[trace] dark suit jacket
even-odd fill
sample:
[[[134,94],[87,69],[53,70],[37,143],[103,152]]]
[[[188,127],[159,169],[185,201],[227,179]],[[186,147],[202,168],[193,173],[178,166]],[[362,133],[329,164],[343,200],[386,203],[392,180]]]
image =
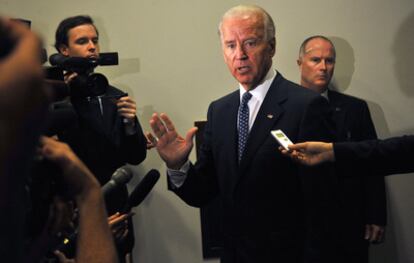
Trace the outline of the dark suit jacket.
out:
[[[250,132],[244,155],[239,165],[237,155],[237,117],[240,100],[239,90],[211,103],[208,112],[208,118],[205,129],[204,142],[200,149],[197,163],[191,167],[184,184],[178,189],[173,189],[184,201],[193,206],[202,206],[219,194],[223,209],[224,251],[221,262],[299,262],[303,254],[305,219],[304,215],[310,211],[303,208],[312,203],[321,210],[329,207],[324,201],[329,200],[323,196],[313,195],[321,189],[328,189],[320,184],[327,182],[328,176],[322,173],[324,167],[312,168],[301,168],[279,153],[277,143],[270,133],[271,130],[282,129],[293,142],[312,140],[332,140],[332,124],[327,118],[329,107],[325,99],[313,92],[286,80],[278,73],[265,98]],[[314,173],[313,179],[308,173]],[[325,180],[318,180],[323,176]],[[306,172],[307,176],[302,177]]]
[[[136,132],[132,135],[126,135],[124,129],[124,125],[121,118],[118,114],[116,105],[114,101],[115,96],[123,95],[123,92],[111,86],[109,86],[104,97],[101,100],[103,112],[101,115],[99,101],[95,98],[89,100],[85,98],[72,98],[72,103],[77,115],[77,122],[74,126],[59,133],[59,138],[69,144],[73,150],[92,172],[102,185],[108,182],[116,169],[128,163],[136,165],[142,162],[146,156],[146,139],[136,118]],[[105,199],[108,216],[123,210],[128,198],[128,194],[126,186],[116,188],[111,194],[105,195]],[[133,238],[132,221],[129,220],[130,231],[125,241],[126,246],[122,247],[127,251],[131,250],[133,245]]]
[[[101,100],[103,112],[101,115],[99,101],[95,97],[89,100],[86,98],[72,98],[71,101],[77,115],[77,123],[72,128],[62,131],[59,135],[60,139],[68,143],[81,160],[85,163],[102,185],[109,181],[114,171],[127,163],[132,164],[139,164],[146,158],[146,140],[138,120],[136,123],[136,134],[126,136],[124,129],[124,125],[121,117],[119,117],[113,97],[124,94],[123,92],[111,86],[109,86],[105,95]],[[126,187],[121,193],[118,191],[107,200],[107,210],[110,215],[122,209],[127,197]]]
[[[369,177],[364,177],[358,176],[346,177],[347,172],[340,169],[336,169],[336,175],[342,175],[338,179],[340,214],[341,225],[337,228],[342,232],[338,233],[341,239],[344,256],[341,258],[346,262],[367,262],[367,247],[368,243],[364,240],[365,224],[369,224],[386,225],[386,207],[385,184],[383,176]],[[377,137],[368,107],[365,101],[354,97],[329,90],[328,93],[329,102],[333,111],[333,117],[336,127],[337,141],[359,141],[363,140],[376,139]]]
[[[346,170],[355,171],[356,169],[361,170],[371,171],[373,175],[379,174],[386,174],[386,175],[402,173],[409,173],[414,172],[414,135],[406,135],[408,136],[397,137],[381,140],[373,140],[354,143],[348,142],[334,143],[334,149],[336,162],[342,169]],[[367,173],[361,173],[362,176],[371,175]]]

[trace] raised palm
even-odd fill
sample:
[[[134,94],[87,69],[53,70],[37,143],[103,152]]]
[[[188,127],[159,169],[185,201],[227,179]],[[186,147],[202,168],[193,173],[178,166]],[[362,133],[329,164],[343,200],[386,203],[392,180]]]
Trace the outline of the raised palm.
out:
[[[163,113],[159,115],[154,113],[150,121],[151,127],[157,139],[156,143],[156,147],[158,152],[160,156],[165,162],[168,168],[175,169],[180,169],[182,165],[186,162],[191,151],[193,146],[193,137],[198,128],[194,127],[187,132],[185,139],[177,133],[173,124],[167,115]]]

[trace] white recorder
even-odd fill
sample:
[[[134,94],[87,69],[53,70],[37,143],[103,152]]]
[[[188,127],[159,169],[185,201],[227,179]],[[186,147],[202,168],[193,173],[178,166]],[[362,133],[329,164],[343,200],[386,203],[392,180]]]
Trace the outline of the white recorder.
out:
[[[282,130],[278,129],[279,130],[272,130],[271,133],[272,135],[285,150],[289,150],[288,147],[288,145],[293,144],[290,140],[284,133]]]

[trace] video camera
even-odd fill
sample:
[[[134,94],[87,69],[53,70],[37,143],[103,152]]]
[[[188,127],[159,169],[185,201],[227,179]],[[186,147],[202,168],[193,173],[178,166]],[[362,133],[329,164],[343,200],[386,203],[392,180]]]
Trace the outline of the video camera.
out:
[[[53,67],[49,68],[48,71],[47,77],[51,79],[63,81],[63,71],[72,72],[79,74],[70,83],[66,90],[67,94],[66,95],[76,98],[97,97],[105,94],[109,84],[107,78],[102,74],[98,73],[94,73],[94,69],[98,66],[114,65],[118,65],[118,52],[109,52],[107,53],[100,53],[99,58],[68,57],[58,53],[50,56],[49,61]]]

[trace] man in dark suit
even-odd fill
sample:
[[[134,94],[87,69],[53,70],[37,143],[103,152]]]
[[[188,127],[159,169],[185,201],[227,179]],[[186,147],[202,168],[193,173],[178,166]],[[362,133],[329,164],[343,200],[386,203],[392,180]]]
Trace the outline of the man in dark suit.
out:
[[[302,164],[309,166],[319,165],[326,162],[334,162],[341,169],[349,171],[351,174],[348,176],[354,176],[355,171],[361,170],[365,170],[373,172],[372,174],[368,173],[358,173],[357,176],[388,175],[404,173],[410,173],[414,172],[414,135],[407,135],[399,137],[393,137],[382,140],[371,140],[356,142],[339,142],[335,143],[317,142],[307,142],[294,144],[289,146],[290,151],[280,150],[284,155],[288,156]]]
[[[75,124],[68,128],[58,132],[59,139],[67,143],[93,173],[102,185],[108,182],[117,168],[127,164],[138,165],[146,158],[146,139],[136,115],[136,102],[125,93],[110,85],[91,85],[80,80],[93,73],[94,68],[88,68],[85,72],[73,69],[65,72],[65,80],[71,88],[70,102],[76,114]],[[80,15],[67,18],[61,21],[56,31],[55,40],[55,48],[63,55],[67,57],[78,57],[96,59],[100,57],[99,33],[91,17]],[[117,242],[120,262],[125,262],[131,258],[134,241],[132,221],[125,219],[125,223],[112,228]],[[119,219],[123,216],[122,211],[128,199],[128,192],[125,185],[117,188],[105,196],[105,202],[108,214]],[[95,86],[99,86],[101,92],[94,94],[97,90]]]
[[[173,191],[189,205],[199,207],[204,205],[219,194],[223,211],[223,252],[221,259],[223,263],[262,262],[303,262],[304,246],[309,244],[312,249],[311,253],[321,256],[323,250],[319,243],[313,244],[313,240],[320,240],[319,235],[323,233],[328,217],[320,217],[324,220],[317,223],[324,227],[317,228],[311,233],[307,233],[307,225],[315,223],[313,216],[318,212],[330,210],[328,194],[322,190],[330,177],[325,173],[326,167],[311,168],[297,167],[290,159],[285,158],[276,151],[278,144],[271,134],[272,130],[281,129],[295,142],[318,138],[322,140],[332,139],[331,124],[328,120],[329,107],[326,101],[316,93],[305,89],[283,78],[281,74],[272,69],[272,58],[275,53],[275,29],[272,19],[266,11],[256,6],[236,6],[225,13],[220,24],[219,29],[224,59],[230,71],[239,84],[239,89],[211,103],[208,112],[203,144],[200,149],[198,162],[194,165],[187,160],[193,145],[192,139],[197,129],[192,127],[184,138],[178,135],[172,122],[165,114],[154,114],[149,122],[157,139],[156,146],[161,157],[166,163],[168,169],[169,189]],[[304,176],[311,173],[314,177]],[[325,180],[314,180],[321,177]]]
[[[342,249],[340,256],[341,262],[368,263],[368,248],[369,242],[377,243],[382,240],[386,218],[386,209],[385,186],[384,177],[346,177],[340,176],[338,180],[339,204],[340,208],[338,232]],[[377,138],[374,126],[366,102],[357,98],[328,89],[335,65],[336,53],[333,43],[327,38],[323,36],[313,36],[306,39],[301,46],[297,62],[301,72],[301,85],[318,93],[327,98],[333,111],[333,116],[336,126],[337,141],[358,141]],[[342,169],[336,169],[336,173],[344,173]]]

